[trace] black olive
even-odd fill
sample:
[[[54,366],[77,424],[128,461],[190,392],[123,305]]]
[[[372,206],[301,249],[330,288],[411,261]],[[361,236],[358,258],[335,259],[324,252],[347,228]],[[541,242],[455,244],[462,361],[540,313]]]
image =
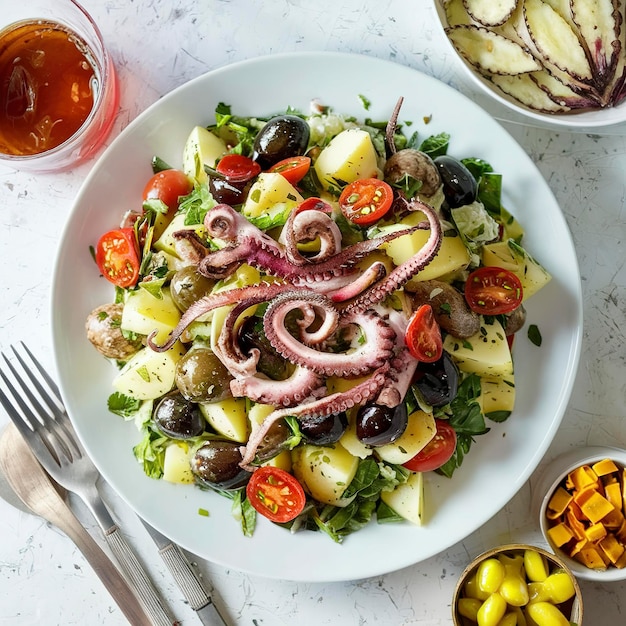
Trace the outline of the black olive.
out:
[[[281,160],[295,156],[303,155],[307,149],[310,136],[310,129],[306,121],[299,117],[291,115],[282,115],[270,119],[258,133],[254,142],[252,158],[259,163],[263,169],[267,169]]]
[[[290,374],[290,364],[273,347],[263,332],[262,327],[262,322],[259,317],[250,316],[243,323],[239,332],[239,338],[240,346],[244,353],[249,353],[252,348],[257,348],[260,352],[260,358],[256,370],[274,380],[285,380]]]
[[[167,436],[176,439],[186,439],[198,436],[204,432],[206,423],[196,404],[192,403],[187,400],[177,391],[173,391],[166,395],[160,400],[155,409],[153,415],[153,421],[157,428]]]
[[[196,266],[190,265],[182,268],[175,273],[172,278],[170,284],[170,291],[172,299],[178,308],[183,312],[187,310],[192,303],[209,294],[215,285],[216,281],[206,277],[199,273]]]
[[[476,200],[478,188],[476,180],[468,169],[462,162],[455,158],[448,155],[442,155],[435,158],[434,161],[438,168],[443,185],[443,192],[449,207],[454,208],[470,204]]]
[[[357,438],[365,444],[373,446],[381,446],[391,443],[400,437],[405,430],[408,422],[408,415],[405,403],[403,402],[393,408],[375,404],[366,404],[358,410],[356,421],[356,430]]]
[[[284,443],[291,437],[292,431],[285,420],[280,420],[273,423],[257,447],[256,456],[256,461],[260,462],[264,462],[278,455],[284,448]]]
[[[231,181],[215,176],[210,176],[208,185],[212,196],[218,203],[222,203],[234,206],[241,204],[245,201],[249,190],[253,181],[235,182]]]
[[[241,444],[227,440],[216,439],[208,441],[196,450],[191,461],[191,469],[198,482],[206,486],[221,489],[236,489],[246,484],[252,474],[238,466],[242,459],[240,448]]]
[[[303,420],[300,425],[300,430],[308,442],[317,445],[326,445],[334,443],[338,441],[347,429],[348,423],[347,417],[345,411],[320,418]]]
[[[444,352],[441,358],[437,361],[433,363],[426,363],[420,362],[416,371],[414,378],[414,383],[417,387],[424,398],[431,406],[436,407],[444,406],[452,401],[457,395],[459,379],[459,370],[448,353]]]
[[[232,377],[228,370],[209,347],[201,346],[189,350],[178,362],[176,366],[175,380],[179,391],[187,399],[194,402],[216,402],[231,396],[230,385]]]

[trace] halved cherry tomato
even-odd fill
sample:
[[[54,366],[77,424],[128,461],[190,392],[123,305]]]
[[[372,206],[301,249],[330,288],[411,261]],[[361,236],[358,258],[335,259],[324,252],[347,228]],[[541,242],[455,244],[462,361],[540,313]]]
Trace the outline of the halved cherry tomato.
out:
[[[512,312],[521,304],[523,296],[522,284],[517,276],[504,268],[486,266],[477,269],[470,273],[465,284],[465,298],[470,308],[475,312],[486,315],[498,315]]]
[[[367,226],[381,219],[390,209],[393,199],[393,189],[383,181],[373,178],[358,180],[346,186],[339,197],[339,205],[345,217],[357,225]]]
[[[258,175],[261,171],[261,166],[250,158],[246,156],[237,154],[227,154],[220,159],[215,169],[227,179],[227,181],[234,183],[241,182],[246,182]]]
[[[434,316],[431,305],[425,304],[419,307],[410,318],[405,334],[405,343],[413,357],[422,362],[427,363],[435,362],[441,358],[443,351],[443,345],[440,327]]]
[[[292,520],[302,512],[306,502],[306,498],[303,488],[296,478],[284,470],[270,466],[264,466],[254,471],[246,487],[246,494],[250,502],[255,509],[273,522],[284,523]]]
[[[132,286],[138,281],[140,265],[134,228],[122,228],[107,232],[98,241],[95,252],[95,259],[101,273],[107,280],[120,287],[124,288]]]
[[[306,156],[296,156],[284,159],[271,166],[268,172],[279,173],[290,183],[294,185],[301,181],[310,169],[311,163],[311,158]]]
[[[174,169],[164,170],[152,176],[146,185],[143,192],[143,201],[155,199],[161,200],[168,207],[169,211],[175,211],[178,206],[179,198],[190,193],[193,186],[191,181],[185,173],[179,170]]]
[[[420,452],[402,466],[412,471],[421,472],[432,471],[439,468],[451,458],[456,448],[457,437],[454,428],[449,424],[447,420],[435,419],[437,430],[435,436],[431,440]]]

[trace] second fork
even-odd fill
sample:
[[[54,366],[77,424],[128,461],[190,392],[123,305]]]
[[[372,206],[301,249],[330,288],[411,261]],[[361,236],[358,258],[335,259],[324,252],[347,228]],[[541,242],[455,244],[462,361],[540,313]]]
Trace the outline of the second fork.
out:
[[[153,584],[115,522],[100,495],[97,486],[100,475],[75,435],[71,423],[63,405],[58,387],[25,345],[21,343],[21,347],[30,360],[30,367],[21,353],[12,345],[13,353],[22,370],[22,375],[14,364],[3,352],[2,356],[13,380],[0,369],[0,375],[13,400],[0,389],[0,402],[43,466],[54,479],[67,490],[75,494],[83,501],[99,524],[107,543],[156,626],[170,626],[176,623],[167,610]]]

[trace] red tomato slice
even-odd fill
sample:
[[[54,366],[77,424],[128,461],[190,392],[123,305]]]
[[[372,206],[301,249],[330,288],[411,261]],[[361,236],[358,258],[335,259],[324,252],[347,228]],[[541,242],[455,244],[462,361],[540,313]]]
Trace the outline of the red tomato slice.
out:
[[[457,438],[455,429],[445,420],[435,419],[437,430],[435,435],[431,441],[415,456],[402,465],[411,471],[422,472],[431,471],[439,468],[450,459],[455,450]]]
[[[302,201],[302,202],[293,209],[297,213],[308,210],[316,210],[321,211],[327,214],[332,214],[332,206],[325,201],[318,197],[310,197]]]
[[[339,205],[346,218],[358,225],[366,226],[372,224],[382,218],[390,209],[393,199],[393,190],[386,182],[373,178],[358,180],[346,186],[339,197]]]
[[[412,316],[405,333],[405,344],[414,358],[425,363],[431,363],[440,359],[443,352],[443,345],[440,327],[435,319],[431,305],[425,304],[419,307]]]
[[[107,280],[120,287],[124,288],[132,286],[138,281],[140,265],[134,228],[123,228],[106,232],[97,243],[95,254],[96,263],[101,273]]]
[[[517,276],[508,270],[497,267],[482,267],[470,273],[465,284],[465,298],[470,308],[475,312],[486,315],[498,315],[512,312],[521,304],[523,296],[522,284]]]
[[[273,522],[284,523],[292,520],[298,516],[304,508],[306,501],[306,496],[301,485],[295,477],[280,468],[269,466],[264,466],[254,471],[246,487],[246,493],[250,502],[255,509]]]
[[[311,163],[311,158],[306,156],[294,156],[296,157],[287,158],[276,163],[269,170],[268,172],[279,173],[289,182],[294,185],[301,181],[310,169]]]
[[[227,154],[220,159],[216,167],[216,171],[223,175],[228,182],[239,183],[246,182],[258,175],[261,171],[261,166],[250,158],[246,156],[237,154]]]
[[[185,173],[179,170],[172,169],[159,172],[150,178],[143,191],[143,200],[159,199],[169,208],[168,212],[172,212],[176,210],[178,206],[179,198],[190,193],[193,186],[191,181]]]

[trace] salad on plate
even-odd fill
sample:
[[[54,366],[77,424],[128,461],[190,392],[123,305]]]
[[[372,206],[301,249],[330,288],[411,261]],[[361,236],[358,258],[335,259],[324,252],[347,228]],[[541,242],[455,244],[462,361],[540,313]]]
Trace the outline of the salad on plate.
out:
[[[308,114],[289,109],[272,117],[240,117],[223,103],[216,108],[215,125],[191,128],[178,165],[153,157],[153,174],[134,207],[94,245],[93,254],[101,275],[114,285],[111,301],[93,310],[86,322],[87,336],[98,351],[119,367],[108,402],[108,410],[136,423],[143,436],[133,452],[149,477],[216,491],[232,499],[232,509],[245,534],[252,535],[259,514],[294,531],[304,529],[324,531],[337,542],[372,521],[422,523],[424,506],[423,476],[432,471],[453,478],[476,437],[489,432],[489,422],[504,422],[514,409],[515,386],[512,350],[515,333],[524,327],[534,344],[542,343],[539,328],[526,322],[524,302],[551,280],[549,273],[523,248],[523,228],[501,203],[502,178],[491,164],[470,155],[448,155],[449,134],[422,137],[410,133],[410,122],[398,123],[402,99],[386,121],[346,117],[314,101]]]

